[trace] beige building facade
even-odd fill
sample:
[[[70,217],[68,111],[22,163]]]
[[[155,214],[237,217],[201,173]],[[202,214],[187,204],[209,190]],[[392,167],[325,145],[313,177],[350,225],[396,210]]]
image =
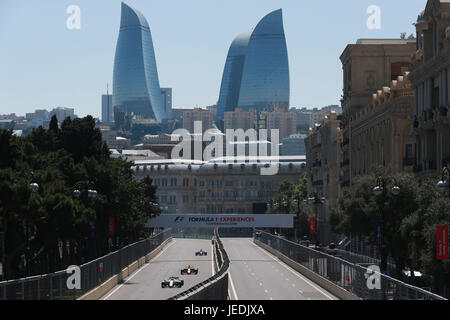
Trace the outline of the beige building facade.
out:
[[[411,87],[411,83],[407,78],[409,73],[405,72],[403,76],[398,76],[396,80],[391,81],[390,87],[384,87],[373,94],[371,103],[356,112],[351,123],[351,176],[366,175],[371,173],[374,166],[382,166],[387,168],[393,173],[413,171],[416,146],[416,141],[413,131],[413,114],[414,92]]]
[[[305,140],[307,159],[308,189],[311,195],[321,199],[321,203],[313,210],[317,210],[318,226],[320,242],[327,244],[335,240],[332,234],[329,222],[330,211],[337,206],[339,191],[339,174],[340,160],[339,153],[340,131],[340,120],[334,111],[323,119],[323,121],[310,129]]]
[[[372,102],[373,93],[385,86],[389,86],[392,80],[395,80],[410,68],[411,55],[415,52],[415,39],[359,39],[356,44],[351,44],[346,47],[340,58],[343,68],[343,95],[341,101],[343,112],[341,126],[342,141],[341,146],[342,158],[340,180],[341,187],[350,187],[351,181],[355,174],[355,170],[352,170],[353,162],[352,156],[353,142],[352,123],[355,119],[357,112],[364,108]]]
[[[417,140],[416,172],[422,177],[436,176],[440,174],[442,167],[450,165],[450,34],[450,2],[442,0],[429,0],[424,11],[420,15],[416,24],[417,36],[417,50],[413,57],[413,63],[410,78],[415,95],[414,110],[414,130]]]
[[[202,123],[202,131],[204,132],[208,130],[209,129],[213,128],[213,115],[211,111],[206,110],[199,108],[194,108],[196,109],[185,111],[183,113],[183,128],[187,130],[191,133],[194,133],[194,124],[197,120],[198,121]]]

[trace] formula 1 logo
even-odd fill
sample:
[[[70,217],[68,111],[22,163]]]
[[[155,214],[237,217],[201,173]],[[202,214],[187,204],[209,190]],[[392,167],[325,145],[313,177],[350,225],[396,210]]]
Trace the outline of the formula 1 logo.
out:
[[[179,223],[183,221],[184,217],[182,216],[177,216],[174,221],[174,222]]]

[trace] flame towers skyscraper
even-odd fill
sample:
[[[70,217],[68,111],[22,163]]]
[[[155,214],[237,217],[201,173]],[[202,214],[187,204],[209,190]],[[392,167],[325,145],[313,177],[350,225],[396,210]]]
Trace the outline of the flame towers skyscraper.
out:
[[[272,110],[276,108],[288,108],[290,91],[289,69],[287,49],[282,17],[282,9],[270,13],[261,19],[255,28],[251,31],[238,35],[231,44],[224,69],[218,104],[218,116],[223,118],[225,111],[234,111],[236,107],[248,110],[255,109],[259,111],[264,110]]]
[[[153,118],[160,123],[167,117],[163,104],[156,63],[155,55],[150,28],[146,19],[140,12],[122,2],[121,13],[121,19],[120,30],[116,50],[114,62],[113,83],[113,94],[112,101],[113,107],[123,111],[127,114],[133,114],[147,118]]]

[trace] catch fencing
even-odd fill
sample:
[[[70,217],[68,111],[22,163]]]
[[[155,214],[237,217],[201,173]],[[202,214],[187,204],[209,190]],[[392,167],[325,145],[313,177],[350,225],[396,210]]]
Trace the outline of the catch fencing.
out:
[[[145,256],[153,251],[165,241],[173,236],[172,229],[167,229],[151,237],[126,246],[116,251],[94,260],[80,266],[80,289],[68,289],[68,279],[72,275],[65,270],[52,273],[19,279],[0,282],[0,300],[74,300],[100,285],[113,276],[120,273],[124,269],[135,261]]]
[[[256,230],[256,239],[287,257],[335,284],[364,300],[447,300],[442,297],[417,287],[415,287],[375,271],[371,272],[367,267],[352,263],[345,260],[281,238],[260,230]]]

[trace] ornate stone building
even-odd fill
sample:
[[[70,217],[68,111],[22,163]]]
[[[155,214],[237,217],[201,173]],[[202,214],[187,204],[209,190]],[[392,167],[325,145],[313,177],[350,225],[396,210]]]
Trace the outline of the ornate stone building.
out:
[[[308,189],[311,195],[315,195],[319,198],[323,198],[320,208],[314,208],[318,210],[318,225],[320,242],[327,244],[332,240],[332,236],[329,221],[330,210],[336,207],[339,194],[339,166],[340,162],[339,151],[340,120],[338,118],[337,114],[333,111],[330,115],[326,116],[322,122],[310,129],[305,140],[307,159]]]
[[[351,173],[352,177],[369,174],[371,173],[373,166],[383,166],[391,170],[392,173],[407,171],[413,172],[415,148],[415,137],[412,131],[414,94],[410,83],[407,79],[408,73],[406,73],[402,76],[398,76],[397,79],[392,81],[389,87],[384,87],[373,94],[372,101],[362,109],[356,112],[351,123]]]
[[[417,36],[417,50],[413,56],[413,65],[409,78],[415,93],[414,112],[415,119],[414,128],[417,140],[416,172],[422,177],[439,175],[442,167],[450,164],[450,114],[449,110],[450,104],[450,2],[442,0],[429,0],[424,11],[419,16],[416,24]]]
[[[357,112],[364,108],[372,102],[372,98],[373,93],[384,86],[389,86],[390,82],[409,70],[410,64],[411,56],[415,50],[415,39],[359,39],[357,43],[348,45],[342,54],[340,58],[343,68],[343,95],[341,101],[343,111],[343,115],[341,124],[342,132],[342,141],[341,146],[342,158],[340,180],[341,187],[345,187],[349,186],[353,177],[357,172],[352,170],[353,154],[352,128],[355,127],[351,124],[355,119]]]
[[[136,179],[142,179],[147,176],[151,177],[155,186],[159,204],[163,209],[165,213],[203,213],[216,214],[223,213],[246,214],[262,214],[266,212],[267,204],[282,182],[288,180],[294,183],[298,183],[300,177],[305,171],[305,157],[295,156],[280,156],[279,161],[279,172],[275,175],[261,175],[261,167],[265,166],[266,162],[252,162],[239,161],[232,163],[191,161],[168,159],[135,161],[133,168]]]

